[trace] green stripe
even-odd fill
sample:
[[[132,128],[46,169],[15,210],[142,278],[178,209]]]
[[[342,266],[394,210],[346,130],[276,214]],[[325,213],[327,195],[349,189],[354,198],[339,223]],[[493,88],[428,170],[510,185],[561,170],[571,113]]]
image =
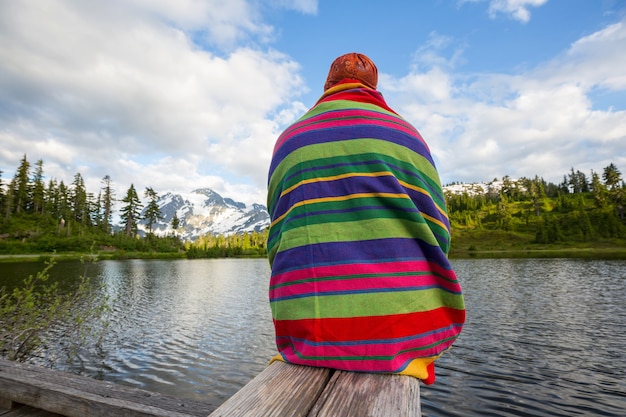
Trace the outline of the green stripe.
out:
[[[425,290],[399,291],[393,292],[371,292],[359,294],[315,296],[270,302],[273,318],[277,320],[295,320],[317,318],[342,318],[393,315],[430,311],[444,306],[462,311],[465,307],[462,295],[450,293],[441,289],[433,288]]]
[[[419,239],[433,246],[438,246],[439,244],[428,224],[402,219],[377,218],[364,220],[339,223],[324,223],[307,225],[304,233],[298,228],[281,231],[280,246],[281,251],[305,245],[334,242],[358,241],[391,238],[404,238]],[[272,261],[278,249],[277,241],[268,242],[268,254]]]

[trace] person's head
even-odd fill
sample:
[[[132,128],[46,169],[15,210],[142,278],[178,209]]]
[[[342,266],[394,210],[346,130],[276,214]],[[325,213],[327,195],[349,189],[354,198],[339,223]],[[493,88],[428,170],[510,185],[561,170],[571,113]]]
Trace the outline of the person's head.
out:
[[[324,88],[326,90],[344,79],[351,79],[360,81],[365,85],[373,89],[377,89],[378,75],[377,67],[371,59],[362,54],[353,52],[341,56],[335,59],[331,65]]]

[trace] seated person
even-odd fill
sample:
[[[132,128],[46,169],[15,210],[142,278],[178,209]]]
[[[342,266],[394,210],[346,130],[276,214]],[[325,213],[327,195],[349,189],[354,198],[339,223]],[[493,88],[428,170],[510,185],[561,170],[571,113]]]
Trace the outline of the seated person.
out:
[[[458,338],[465,320],[465,309],[461,288],[447,257],[450,245],[450,229],[443,191],[429,148],[416,129],[389,107],[377,89],[378,74],[375,64],[363,54],[351,53],[337,58],[331,66],[322,96],[310,110],[280,135],[275,146],[268,179],[268,208],[271,218],[267,249],[272,272],[269,293],[279,355],[275,358],[289,363],[353,371],[412,375],[429,384],[435,381],[433,362]]]

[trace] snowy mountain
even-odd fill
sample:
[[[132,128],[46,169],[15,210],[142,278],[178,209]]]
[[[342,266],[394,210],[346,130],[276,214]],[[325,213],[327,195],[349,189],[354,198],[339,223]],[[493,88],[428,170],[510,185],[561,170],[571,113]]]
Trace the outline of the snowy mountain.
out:
[[[490,182],[472,183],[455,183],[447,185],[443,187],[444,192],[449,192],[453,194],[461,194],[476,195],[492,193],[497,193],[505,186],[505,182],[500,180],[494,180]],[[523,185],[519,184],[517,179],[508,179],[509,185],[516,185],[523,188]]]
[[[203,235],[212,234],[220,234],[227,235],[244,232],[261,231],[268,227],[270,222],[269,215],[265,206],[258,204],[247,205],[222,196],[209,188],[195,189],[190,193],[173,193],[169,192],[161,196],[157,202],[163,218],[151,227],[154,235],[163,236],[173,234],[172,223],[175,213],[179,220],[179,226],[175,233],[184,240],[192,241]],[[138,223],[139,232],[147,233],[148,229],[146,219]],[[142,213],[142,218],[145,214],[145,207]]]

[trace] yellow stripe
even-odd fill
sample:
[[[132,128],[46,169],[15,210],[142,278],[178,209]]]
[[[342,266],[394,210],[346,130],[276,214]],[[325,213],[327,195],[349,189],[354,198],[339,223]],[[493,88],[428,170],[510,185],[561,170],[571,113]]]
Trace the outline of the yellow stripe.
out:
[[[406,194],[388,193],[357,193],[343,196],[331,197],[324,197],[312,199],[304,200],[297,203],[290,207],[288,211],[274,220],[270,225],[273,226],[287,216],[290,212],[296,208],[307,204],[311,204],[327,202],[340,201],[345,201],[359,198],[376,197],[391,198],[410,199]]]
[[[403,198],[408,199],[409,197],[404,194],[380,193],[360,193],[346,196],[318,198],[314,199],[304,200],[293,205],[285,213],[274,220],[270,225],[273,226],[284,218],[293,210],[298,207],[308,204],[336,201],[343,201],[356,198],[369,197]],[[292,186],[286,189],[281,193],[280,198],[291,192],[295,189],[303,185],[317,182],[332,181],[353,177],[370,177],[395,176],[391,171],[379,171],[370,173],[348,173],[325,177],[319,177],[300,181]],[[400,184],[406,188],[411,189],[430,197],[429,191],[408,183],[404,181],[398,180]],[[446,225],[442,222],[435,218],[425,214],[422,212],[423,217],[445,229],[447,229]],[[448,217],[447,213],[442,209],[438,205],[434,204],[438,211],[447,219]]]

